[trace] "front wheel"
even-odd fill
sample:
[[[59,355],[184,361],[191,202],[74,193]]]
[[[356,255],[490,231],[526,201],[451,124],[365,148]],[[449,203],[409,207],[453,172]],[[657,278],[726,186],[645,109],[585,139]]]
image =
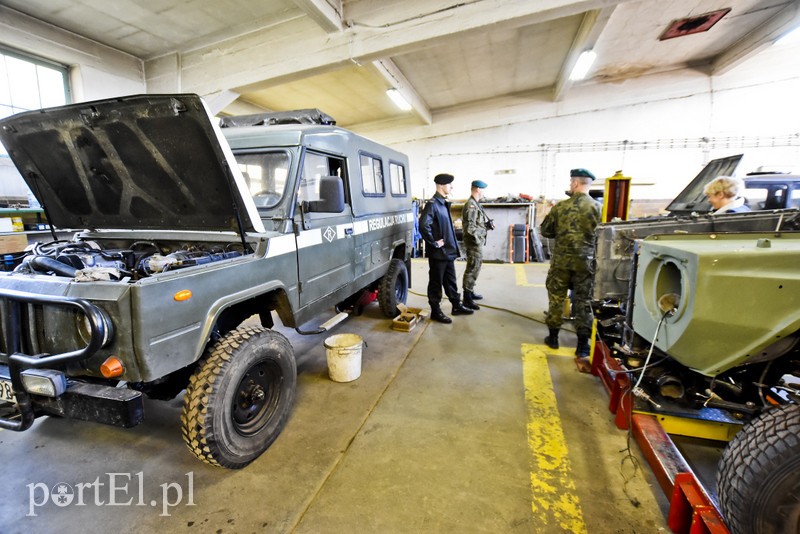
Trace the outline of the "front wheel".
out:
[[[262,454],[279,435],[286,423],[294,400],[297,373],[293,349],[284,335],[258,326],[245,326],[232,331],[221,338],[210,348],[191,377],[185,394],[181,418],[184,441],[195,456],[208,464],[234,469],[242,468]]]
[[[776,534],[800,532],[800,405],[792,404],[768,410],[752,421],[736,434],[724,451],[719,464],[717,481],[720,504],[728,526],[733,534]]]
[[[381,309],[385,316],[393,318],[400,313],[397,307],[399,303],[406,304],[408,293],[408,272],[405,263],[401,260],[396,258],[391,260],[387,274],[381,280],[378,295],[378,299]]]

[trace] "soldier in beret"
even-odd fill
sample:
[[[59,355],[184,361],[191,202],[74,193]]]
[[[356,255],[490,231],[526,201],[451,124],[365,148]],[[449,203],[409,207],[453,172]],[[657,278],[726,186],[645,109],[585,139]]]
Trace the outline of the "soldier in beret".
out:
[[[549,299],[549,306],[546,322],[550,334],[544,340],[546,345],[552,348],[559,348],[558,334],[563,320],[564,301],[570,288],[573,292],[573,304],[577,337],[576,356],[581,357],[590,355],[589,339],[591,335],[593,318],[591,307],[591,293],[594,269],[594,233],[601,217],[600,205],[588,195],[588,190],[595,176],[586,169],[579,168],[570,170],[570,198],[555,205],[541,223],[541,236],[555,239],[555,244],[546,281]]]
[[[450,204],[446,199],[452,191],[453,174],[437,174],[434,179],[436,186],[436,193],[425,205],[420,216],[419,225],[420,232],[425,243],[429,264],[429,281],[427,289],[428,300],[431,307],[431,319],[443,323],[451,323],[452,319],[441,311],[442,288],[452,304],[452,315],[472,314],[473,310],[463,306],[458,292],[454,262],[459,255],[457,240],[450,212]]]
[[[479,203],[483,196],[483,190],[487,187],[486,183],[480,180],[476,180],[471,183],[471,195],[462,208],[463,241],[466,252],[467,263],[462,282],[463,294],[463,306],[477,311],[481,307],[473,301],[484,298],[474,292],[475,285],[481,269],[482,261],[482,248],[486,241],[487,231],[492,223]]]

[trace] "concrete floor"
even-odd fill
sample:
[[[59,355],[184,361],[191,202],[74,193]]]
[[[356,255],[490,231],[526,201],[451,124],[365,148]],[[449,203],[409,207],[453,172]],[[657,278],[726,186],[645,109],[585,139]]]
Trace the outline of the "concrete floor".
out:
[[[25,433],[0,431],[0,458],[4,482],[0,487],[0,532],[196,532],[238,533],[263,532],[319,533],[324,532],[544,532],[637,533],[666,532],[666,500],[633,441],[628,455],[625,432],[617,430],[607,409],[607,396],[597,378],[578,372],[573,362],[574,334],[562,334],[562,349],[553,352],[541,344],[547,328],[539,322],[546,307],[545,264],[486,264],[477,287],[488,306],[469,317],[455,317],[452,325],[424,322],[408,333],[393,331],[375,304],[338,326],[334,333],[359,333],[365,340],[362,377],[351,383],[334,383],[327,376],[324,335],[304,336],[283,329],[295,347],[299,368],[297,400],[286,430],[263,456],[239,472],[214,468],[195,460],[182,443],[179,427],[181,400],[146,402],[146,421],[133,430],[58,419],[41,419]],[[409,306],[426,307],[427,262],[414,260]],[[58,505],[58,483],[69,484],[74,498],[68,505]],[[77,487],[83,485],[83,502],[78,502]],[[465,265],[457,262],[459,277]]]

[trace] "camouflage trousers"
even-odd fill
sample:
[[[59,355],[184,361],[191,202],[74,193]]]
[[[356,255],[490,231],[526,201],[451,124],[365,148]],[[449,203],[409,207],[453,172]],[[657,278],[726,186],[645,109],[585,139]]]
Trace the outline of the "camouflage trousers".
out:
[[[576,264],[567,266],[551,263],[546,280],[546,287],[548,292],[549,304],[546,323],[549,328],[560,328],[563,322],[564,304],[569,290],[572,290],[573,311],[575,328],[578,335],[591,336],[593,317],[591,306],[591,297],[593,278],[592,260],[585,260],[585,265]]]
[[[473,291],[482,266],[482,245],[477,245],[465,242],[465,248],[467,261],[465,270],[463,275],[462,288],[465,291]]]

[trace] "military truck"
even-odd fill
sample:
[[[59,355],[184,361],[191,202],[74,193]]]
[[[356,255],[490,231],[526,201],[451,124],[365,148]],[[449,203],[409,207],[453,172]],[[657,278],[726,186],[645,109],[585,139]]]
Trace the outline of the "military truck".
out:
[[[297,369],[292,346],[286,337],[273,329],[275,316],[302,334],[321,333],[346,315],[334,314],[365,294],[376,296],[384,313],[391,318],[407,297],[413,225],[407,156],[335,126],[335,121],[318,110],[230,118],[217,125],[198,95],[184,94],[131,96],[22,113],[0,121],[0,139],[53,226],[52,240],[29,245],[12,272],[0,272],[0,398],[5,408],[0,427],[17,431],[29,429],[37,416],[52,415],[131,427],[144,418],[142,395],[169,400],[185,390],[181,421],[183,438],[191,451],[203,462],[228,468],[243,468],[266,450],[286,425],[295,395]]]
[[[800,347],[800,211],[786,202],[755,206],[756,212],[709,215],[701,187],[717,175],[732,174],[741,155],[713,161],[671,205],[669,216],[605,224],[598,226],[594,304],[600,338],[631,374],[639,408],[649,412],[742,425],[724,451],[717,471],[717,491],[725,521],[733,533],[797,532],[800,524]],[[791,199],[792,176],[745,177],[748,188],[765,190],[762,199]]]

